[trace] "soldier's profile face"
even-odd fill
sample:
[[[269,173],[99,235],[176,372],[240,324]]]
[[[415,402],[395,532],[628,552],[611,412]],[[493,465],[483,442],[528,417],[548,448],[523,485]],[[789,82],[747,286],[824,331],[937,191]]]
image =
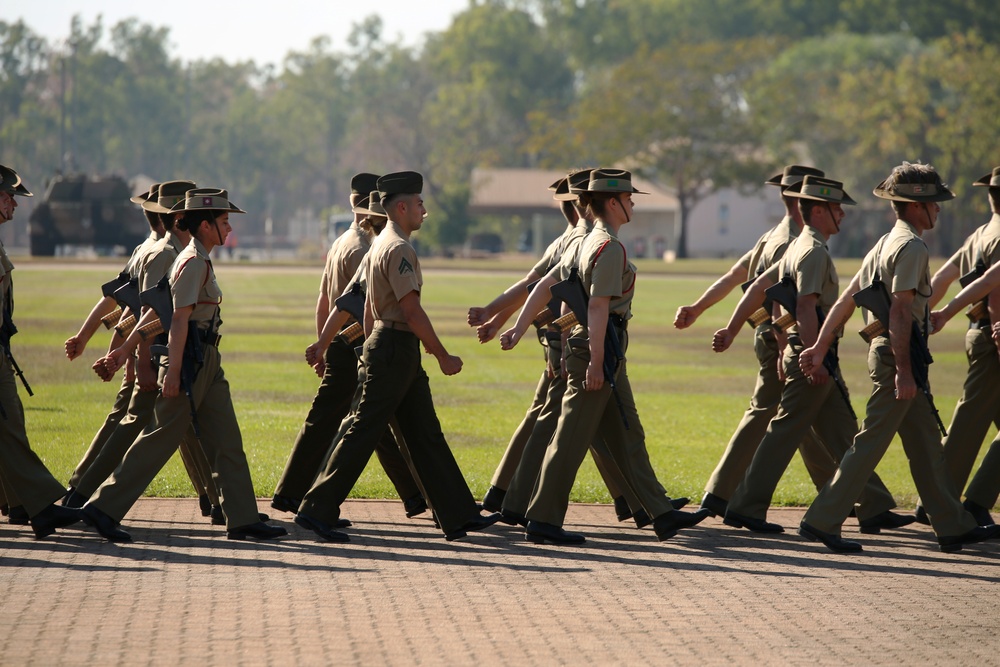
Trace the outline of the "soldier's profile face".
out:
[[[407,222],[411,225],[411,229],[419,229],[426,215],[426,210],[424,206],[424,202],[421,195],[413,195],[407,198],[406,203],[406,216]]]

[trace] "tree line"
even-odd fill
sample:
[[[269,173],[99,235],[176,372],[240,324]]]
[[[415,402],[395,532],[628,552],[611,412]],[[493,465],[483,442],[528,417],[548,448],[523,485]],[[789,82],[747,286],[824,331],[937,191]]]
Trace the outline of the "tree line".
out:
[[[720,187],[755,189],[780,164],[800,160],[823,167],[863,203],[837,242],[840,254],[862,254],[884,226],[886,210],[865,194],[903,159],[933,163],[959,194],[929,242],[936,253],[949,253],[987,214],[986,202],[968,186],[1000,161],[990,120],[998,105],[1000,11],[977,0],[829,0],[472,0],[447,28],[411,47],[387,41],[377,15],[353,26],[346,50],[333,49],[327,37],[317,36],[276,65],[191,59],[171,49],[168,29],[135,17],[108,27],[99,19],[88,26],[75,17],[65,39],[50,44],[22,22],[0,22],[0,155],[35,183],[59,169],[188,178],[229,188],[247,215],[247,234],[260,233],[269,218],[279,234],[294,211],[307,207],[322,215],[344,206],[348,179],[357,170],[417,169],[426,175],[425,193],[435,218],[420,241],[437,249],[460,244],[472,230],[503,227],[503,222],[468,215],[470,173],[473,167],[535,167],[559,169],[600,164],[618,164],[677,194],[683,218],[705,195]],[[677,254],[687,254],[683,231]]]

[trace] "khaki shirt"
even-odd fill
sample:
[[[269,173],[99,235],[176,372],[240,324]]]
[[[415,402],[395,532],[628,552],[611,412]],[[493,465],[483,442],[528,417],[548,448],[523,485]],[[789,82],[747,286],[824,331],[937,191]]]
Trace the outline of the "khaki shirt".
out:
[[[366,254],[363,258],[356,272],[348,282],[339,296],[347,295],[352,289],[355,284],[358,284],[363,295],[367,294],[367,273],[369,262],[370,254]]]
[[[753,280],[781,260],[789,245],[797,236],[798,232],[791,217],[786,215],[778,224],[759,238],[754,247],[741,258],[739,264],[747,268],[747,280]]]
[[[633,297],[636,278],[636,268],[627,258],[625,249],[609,227],[598,219],[591,233],[587,235],[581,246],[578,266],[581,278],[590,297],[610,297],[609,312],[620,316],[626,321],[631,318],[630,305]]]
[[[2,242],[0,242],[0,307],[0,324],[4,323],[8,304],[10,304],[10,310],[14,310],[10,303],[12,288],[12,273],[14,266],[7,254]]]
[[[219,316],[222,293],[217,281],[209,256],[204,247],[196,238],[192,238],[189,244],[181,251],[170,270],[171,293],[175,309],[194,305],[190,319],[197,322],[200,329],[212,328],[212,332],[217,332],[220,321]]]
[[[168,231],[165,236],[155,243],[138,265],[140,292],[153,288],[165,276],[184,247],[176,236]]]
[[[982,261],[984,265],[988,269],[1000,260],[1000,215],[994,214],[990,222],[976,229],[966,240],[957,254],[959,258],[958,265],[961,275],[964,275],[975,269],[977,262]]]
[[[542,256],[532,269],[537,276],[545,276],[551,268],[558,264],[567,243],[572,234],[575,227],[574,225],[567,225],[567,227],[560,236],[555,239],[546,249]]]
[[[565,245],[557,264],[550,269],[550,273],[559,281],[567,280],[570,276],[572,270],[578,266],[580,249],[584,240],[592,230],[592,223],[582,218],[567,237]]]
[[[347,290],[352,283],[352,279],[361,263],[362,259],[368,252],[372,243],[369,236],[353,222],[349,229],[334,241],[328,253],[320,287],[321,293],[326,295],[332,308],[333,301]]]
[[[817,294],[819,305],[826,314],[839,296],[839,280],[837,272],[827,247],[827,243],[822,234],[810,226],[805,226],[802,233],[789,245],[780,264],[780,277],[790,276],[795,282],[799,295]]]
[[[135,248],[132,253],[123,270],[133,279],[138,279],[139,275],[139,265],[156,244],[161,238],[155,231],[151,231],[146,239]]]
[[[882,238],[863,260],[860,275],[862,288],[871,284],[876,272],[890,293],[901,292],[911,290],[915,291],[911,311],[912,317],[926,329],[927,317],[927,300],[931,293],[929,266],[929,252],[926,245],[917,232],[910,224],[902,220],[897,220],[892,230]],[[873,322],[874,316],[865,309],[864,314],[866,324]]]
[[[367,299],[370,303],[375,319],[395,323],[407,323],[399,301],[411,292],[420,292],[422,285],[422,274],[415,250],[396,224],[390,220],[372,245],[367,273]]]

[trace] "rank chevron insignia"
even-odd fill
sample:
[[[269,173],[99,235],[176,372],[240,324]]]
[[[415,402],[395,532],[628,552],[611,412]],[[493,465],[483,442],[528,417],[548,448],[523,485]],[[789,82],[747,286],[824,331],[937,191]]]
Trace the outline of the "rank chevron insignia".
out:
[[[400,263],[398,269],[400,275],[404,275],[407,273],[413,273],[413,267],[405,257],[402,258]]]

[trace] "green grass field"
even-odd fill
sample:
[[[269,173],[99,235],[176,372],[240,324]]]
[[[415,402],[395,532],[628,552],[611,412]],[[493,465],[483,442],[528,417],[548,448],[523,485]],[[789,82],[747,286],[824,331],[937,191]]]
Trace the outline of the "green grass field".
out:
[[[671,495],[699,496],[745,407],[756,375],[750,330],[745,328],[729,353],[715,354],[710,351],[711,334],[726,322],[737,298],[735,294],[704,315],[694,327],[680,333],[671,326],[676,307],[694,300],[729,263],[724,261],[701,260],[641,266],[630,332],[629,370],[654,467]],[[319,381],[303,359],[303,350],[314,338],[314,306],[322,267],[277,267],[219,263],[216,270],[224,293],[222,361],[230,381],[258,496],[270,496]],[[423,303],[449,351],[464,358],[464,370],[455,377],[442,377],[433,358],[424,357],[442,426],[474,494],[481,498],[510,436],[527,408],[543,364],[540,348],[528,341],[512,352],[502,352],[497,344],[480,345],[464,321],[468,306],[486,303],[522,274],[512,269],[528,260],[497,263],[427,263]],[[69,363],[63,353],[63,341],[75,332],[100,294],[99,285],[117,272],[117,265],[52,263],[22,258],[16,260],[16,321],[20,330],[12,347],[36,394],[32,398],[22,392],[30,441],[56,477],[66,481],[110,408],[119,385],[102,383],[89,368],[109,341],[102,328],[81,358]],[[959,319],[932,340],[934,395],[946,425],[960,393],[966,365]],[[869,390],[864,344],[856,334],[861,316],[855,315],[841,349],[843,372],[860,416]],[[895,442],[877,471],[902,505],[912,505],[917,498],[901,447]],[[774,504],[807,505],[816,494],[797,456],[779,487]],[[185,496],[194,493],[176,456],[147,491],[152,496]],[[574,501],[609,502],[610,498],[589,458],[582,468],[572,495]],[[390,498],[394,492],[376,462],[369,466],[354,493],[355,497]],[[840,279],[844,285],[858,263],[843,262]]]

